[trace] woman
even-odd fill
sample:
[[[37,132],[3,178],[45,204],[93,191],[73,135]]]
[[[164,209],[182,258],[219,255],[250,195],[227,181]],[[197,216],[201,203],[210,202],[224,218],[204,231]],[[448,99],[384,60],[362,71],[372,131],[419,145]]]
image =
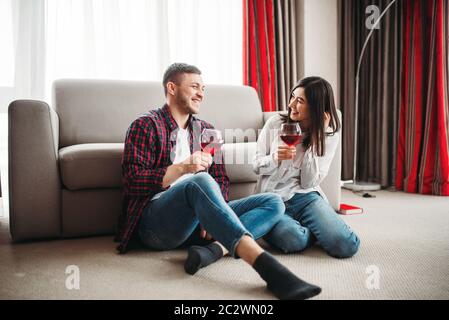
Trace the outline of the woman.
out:
[[[302,251],[316,242],[330,255],[337,258],[347,258],[353,256],[358,250],[360,241],[356,235],[338,216],[329,204],[325,195],[319,186],[327,174],[340,139],[340,123],[334,101],[333,89],[326,80],[318,77],[307,77],[298,82],[291,91],[288,115],[275,115],[267,121],[259,137],[255,159],[253,165],[254,171],[260,176],[256,188],[256,192],[272,192],[281,196],[287,209],[281,220],[264,238],[271,245],[286,253]],[[289,147],[279,140],[280,125],[287,122],[298,123],[302,132],[302,142],[295,147]]]

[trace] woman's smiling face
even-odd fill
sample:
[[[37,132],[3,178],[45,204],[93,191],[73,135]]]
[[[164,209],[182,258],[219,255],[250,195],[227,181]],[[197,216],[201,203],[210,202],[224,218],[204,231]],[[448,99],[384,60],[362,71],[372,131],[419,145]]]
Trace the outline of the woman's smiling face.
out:
[[[309,118],[309,108],[307,100],[305,96],[305,92],[304,88],[300,87],[297,87],[292,93],[289,104],[289,107],[291,110],[290,116],[291,120],[296,121],[301,121],[308,120]]]

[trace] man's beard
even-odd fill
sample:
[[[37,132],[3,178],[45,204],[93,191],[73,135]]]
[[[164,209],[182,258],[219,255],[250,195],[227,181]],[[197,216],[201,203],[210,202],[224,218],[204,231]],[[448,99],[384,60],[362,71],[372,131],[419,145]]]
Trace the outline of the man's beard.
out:
[[[189,114],[197,114],[197,111],[192,108],[190,99],[187,98],[182,96],[179,96],[175,99],[177,100],[177,104],[182,107],[185,112]]]

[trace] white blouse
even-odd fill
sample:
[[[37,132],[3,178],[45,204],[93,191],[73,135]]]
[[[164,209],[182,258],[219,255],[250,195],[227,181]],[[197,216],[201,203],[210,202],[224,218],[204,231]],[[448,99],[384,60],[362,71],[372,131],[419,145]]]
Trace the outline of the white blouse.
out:
[[[302,144],[296,145],[296,157],[292,160],[284,160],[279,164],[274,160],[274,156],[278,148],[279,144],[283,144],[279,137],[279,133],[282,122],[281,114],[276,114],[267,121],[258,138],[256,154],[253,161],[253,170],[259,177],[255,191],[256,193],[267,192],[272,192],[281,196],[284,202],[289,200],[297,193],[307,193],[315,191],[319,192],[327,202],[327,198],[319,186],[327,174],[338,145],[340,136],[340,132],[325,137],[325,154],[319,158],[310,148],[305,152]],[[332,132],[332,128],[328,128],[328,132]]]

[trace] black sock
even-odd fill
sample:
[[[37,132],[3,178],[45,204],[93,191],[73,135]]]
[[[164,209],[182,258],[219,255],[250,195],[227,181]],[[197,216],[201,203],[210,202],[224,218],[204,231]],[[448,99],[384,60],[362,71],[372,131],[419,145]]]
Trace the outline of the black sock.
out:
[[[184,268],[187,273],[192,275],[196,273],[199,269],[207,266],[223,257],[223,251],[219,245],[215,243],[210,244],[205,246],[191,246],[188,250],[188,256],[185,262]]]
[[[271,254],[265,252],[258,256],[254,263],[253,267],[267,283],[267,287],[277,298],[284,300],[301,300],[309,298],[319,294],[321,292],[321,288],[306,282],[302,280],[275,259]]]

